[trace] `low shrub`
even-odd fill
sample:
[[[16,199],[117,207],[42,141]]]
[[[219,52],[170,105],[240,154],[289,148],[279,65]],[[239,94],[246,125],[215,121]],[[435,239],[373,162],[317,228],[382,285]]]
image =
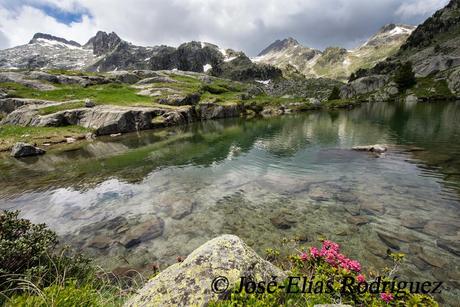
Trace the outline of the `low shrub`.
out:
[[[44,224],[33,224],[28,220],[19,218],[19,211],[2,211],[0,215],[0,305],[5,304],[9,306],[93,306],[120,305],[124,298],[124,293],[130,292],[122,289],[117,282],[112,282],[108,274],[101,274],[98,269],[89,258],[73,251],[67,246],[59,247],[56,233],[51,230]]]

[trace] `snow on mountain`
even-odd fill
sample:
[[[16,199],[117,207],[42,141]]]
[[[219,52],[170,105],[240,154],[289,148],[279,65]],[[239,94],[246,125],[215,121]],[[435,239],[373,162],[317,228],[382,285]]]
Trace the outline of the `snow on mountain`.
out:
[[[351,50],[347,50],[343,48],[328,48],[322,51],[302,46],[299,42],[292,38],[276,41],[260,52],[258,56],[252,59],[253,62],[270,64],[290,72],[294,69],[300,73],[308,77],[325,77],[340,80],[346,80],[350,74],[360,68],[367,68],[395,53],[399,48],[407,39],[415,28],[414,26],[398,24],[390,24],[383,27],[374,35],[367,40],[363,45]]]

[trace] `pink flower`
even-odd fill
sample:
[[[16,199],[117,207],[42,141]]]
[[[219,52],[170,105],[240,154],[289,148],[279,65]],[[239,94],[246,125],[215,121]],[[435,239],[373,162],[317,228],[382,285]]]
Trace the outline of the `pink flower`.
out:
[[[364,275],[360,274],[358,275],[357,276],[357,281],[360,283],[364,283],[366,280]]]
[[[303,252],[302,254],[301,252],[300,259],[305,262],[306,261],[307,261],[309,257],[307,253]]]
[[[380,296],[381,299],[387,303],[391,302],[394,298],[394,296],[390,293],[381,293]]]
[[[361,266],[359,262],[355,260],[350,260],[348,263],[349,266],[352,271],[359,272],[361,271]]]
[[[321,255],[320,254],[319,250],[315,247],[311,247],[310,250],[310,254],[313,258],[317,258]]]

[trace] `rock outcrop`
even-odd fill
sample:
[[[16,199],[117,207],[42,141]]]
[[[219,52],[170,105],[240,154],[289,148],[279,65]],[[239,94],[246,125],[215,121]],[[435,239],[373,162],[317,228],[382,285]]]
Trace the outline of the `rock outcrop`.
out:
[[[173,110],[158,108],[136,107],[121,107],[115,106],[103,105],[90,108],[82,108],[66,110],[46,115],[39,115],[37,106],[31,106],[18,109],[10,113],[1,123],[5,124],[26,126],[49,127],[54,127],[72,125],[77,125],[92,129],[96,135],[107,135],[119,133],[124,133],[151,129],[160,126],[165,126],[180,125],[194,121],[193,107],[187,106]],[[160,116],[164,118],[162,125],[158,125],[154,120]]]
[[[184,261],[171,266],[152,279],[125,304],[126,307],[143,306],[204,306],[209,302],[219,298],[219,292],[225,292],[226,287],[229,291],[238,284],[241,277],[251,277],[255,280],[270,282],[275,276],[277,281],[281,281],[286,277],[284,272],[259,256],[239,238],[233,235],[223,235],[204,244],[189,255]],[[213,280],[221,276],[221,280],[214,289],[220,290],[213,292]]]
[[[196,106],[196,111],[199,119],[203,120],[216,119],[233,117],[237,117],[241,115],[244,111],[243,107],[237,104],[220,105],[210,102],[201,103]]]
[[[21,142],[17,142],[13,147],[10,154],[12,157],[19,158],[24,157],[41,155],[46,153],[46,151],[33,145]]]
[[[355,80],[342,87],[340,90],[340,97],[346,99],[354,97],[358,95],[366,94],[380,89],[385,86],[389,79],[389,77],[385,75],[371,75],[373,76],[363,77]]]
[[[24,106],[31,105],[43,105],[51,103],[51,102],[43,100],[34,99],[18,98],[2,98],[4,99],[0,99],[0,113],[8,114]]]

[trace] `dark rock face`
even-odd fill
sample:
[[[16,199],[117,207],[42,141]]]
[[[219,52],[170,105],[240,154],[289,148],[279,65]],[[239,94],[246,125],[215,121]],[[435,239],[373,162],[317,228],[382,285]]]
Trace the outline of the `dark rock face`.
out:
[[[98,31],[96,35],[87,42],[84,46],[86,48],[92,48],[94,54],[98,56],[106,53],[113,50],[122,40],[117,34],[113,32],[109,34],[102,31]]]
[[[203,65],[209,64],[214,67],[223,60],[223,56],[218,49],[217,46],[211,45],[206,45],[202,46],[200,42],[191,42],[180,45],[176,51],[178,64],[177,69],[186,71],[203,72]]]
[[[78,47],[82,47],[81,46],[79,43],[72,40],[67,40],[63,38],[57,37],[49,34],[41,33],[36,33],[33,37],[29,42],[29,44],[37,43],[38,39],[45,39],[47,40],[60,42],[65,44],[74,46]]]
[[[247,56],[243,54],[239,54],[237,58],[231,61],[227,62],[222,62],[218,65],[213,67],[211,71],[211,75],[224,78],[241,81],[245,81],[257,79],[258,80],[266,80],[279,78],[282,76],[282,72],[280,69],[270,65],[264,64],[256,64],[251,61]]]
[[[39,148],[32,145],[26,143],[18,142],[13,147],[11,151],[11,156],[17,158],[40,155],[44,154],[47,152],[44,150]]]

